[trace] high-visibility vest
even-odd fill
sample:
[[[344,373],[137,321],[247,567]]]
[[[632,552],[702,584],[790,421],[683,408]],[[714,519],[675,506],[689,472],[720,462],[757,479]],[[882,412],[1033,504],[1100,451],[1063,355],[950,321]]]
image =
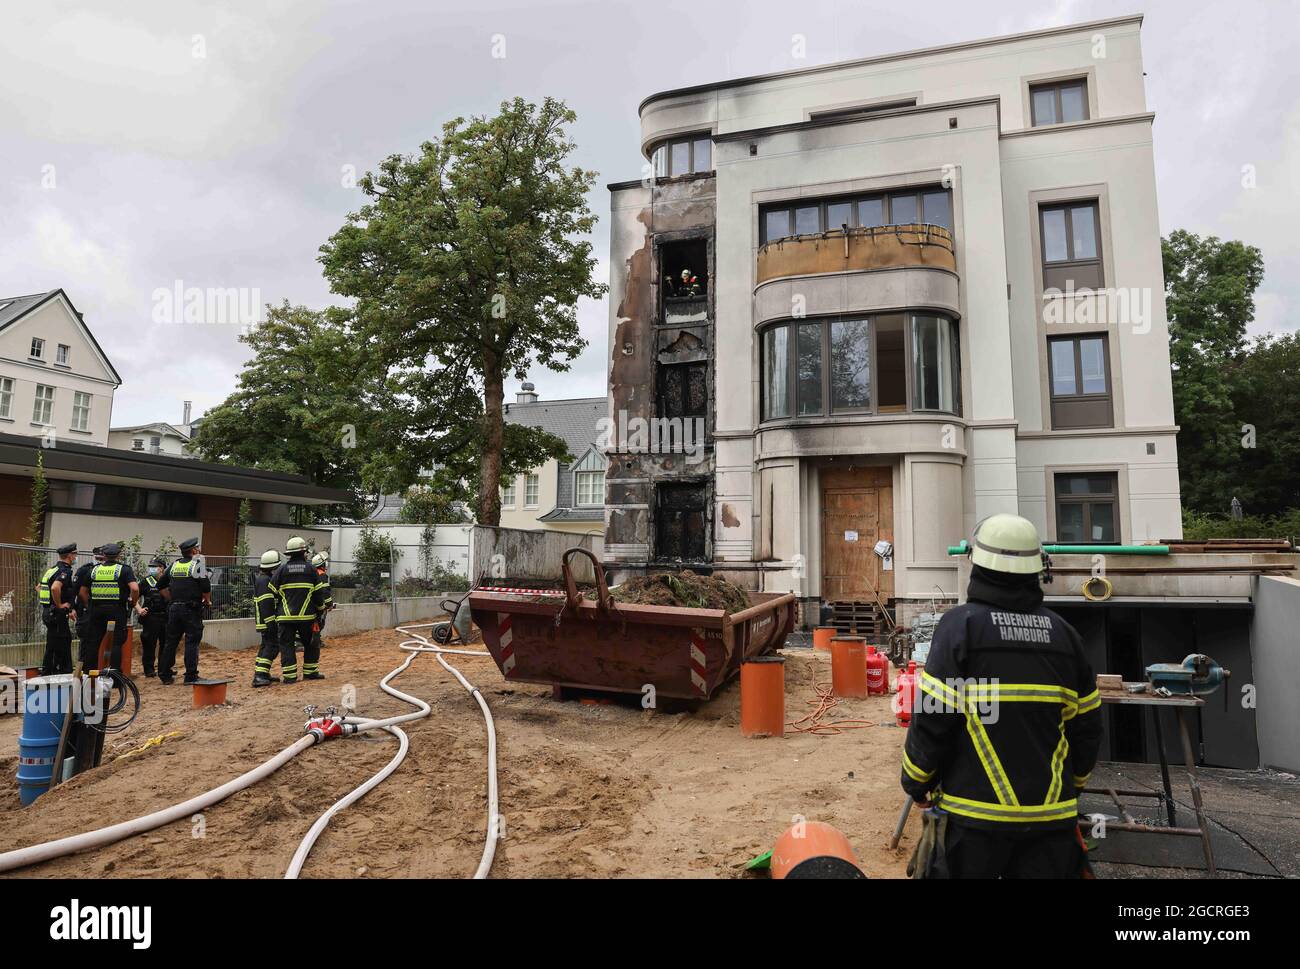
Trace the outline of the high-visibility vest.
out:
[[[91,574],[91,600],[99,602],[110,602],[119,600],[121,596],[121,590],[119,580],[122,570],[122,564],[104,564],[95,567]]]
[[[51,604],[51,586],[53,578],[59,570],[57,566],[49,568],[41,577],[39,588],[39,601],[42,606],[46,606]]]

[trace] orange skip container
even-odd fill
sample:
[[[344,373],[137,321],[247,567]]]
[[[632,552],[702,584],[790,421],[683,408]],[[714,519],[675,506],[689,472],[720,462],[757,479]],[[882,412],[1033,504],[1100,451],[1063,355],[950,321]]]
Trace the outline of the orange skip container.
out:
[[[832,626],[819,626],[814,628],[813,637],[813,644],[815,649],[829,651],[831,648],[831,643],[837,630]]]
[[[740,671],[741,699],[741,736],[752,738],[772,736],[783,737],[785,721],[784,690],[784,657],[767,655],[752,658],[742,663]]]
[[[832,691],[835,696],[850,698],[864,698],[868,696],[865,637],[857,636],[837,636],[832,641]]]
[[[771,858],[771,876],[775,879],[807,879],[866,878],[847,838],[837,828],[822,822],[806,821],[795,824],[780,836],[773,847]]]

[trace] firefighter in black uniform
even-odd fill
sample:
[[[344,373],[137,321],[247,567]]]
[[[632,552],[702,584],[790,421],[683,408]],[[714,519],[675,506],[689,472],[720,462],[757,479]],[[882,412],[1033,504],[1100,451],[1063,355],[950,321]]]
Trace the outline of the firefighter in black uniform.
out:
[[[324,612],[324,600],[328,584],[320,580],[315,568],[307,558],[308,544],[300,537],[294,535],[286,544],[287,560],[276,569],[269,582],[269,589],[279,598],[280,610],[277,622],[281,652],[281,673],[285,684],[299,681],[296,652],[298,641],[303,645],[303,680],[325,679],[318,669],[319,647],[314,645],[313,627],[318,614]]]
[[[76,621],[76,615],[72,564],[77,554],[76,542],[57,548],[58,559],[54,566],[43,573],[39,587],[39,597],[42,608],[42,619],[46,629],[46,648],[41,667],[41,676],[72,672],[71,637],[70,619]]]
[[[149,563],[150,571],[140,582],[140,594],[135,610],[140,628],[141,656],[144,675],[151,678],[156,676],[155,655],[161,655],[167,620],[167,603],[160,586],[160,580],[167,563],[160,557],[156,557]]]
[[[72,584],[72,596],[77,612],[77,618],[75,622],[79,644],[89,639],[89,610],[80,607],[81,598],[80,593],[82,588],[90,586],[90,573],[95,567],[103,562],[103,556],[102,547],[94,547],[92,553],[92,561],[84,564],[75,571]],[[98,651],[98,643],[94,648]],[[79,647],[79,656],[81,651]]]
[[[328,552],[321,551],[312,556],[311,561],[318,577],[318,581],[324,583],[323,609],[317,616],[313,628],[313,646],[315,660],[310,665],[304,661],[304,674],[309,675],[313,672],[318,671],[318,660],[323,643],[322,638],[328,612],[334,608],[328,572]]]
[[[98,669],[99,646],[112,622],[114,635],[107,668],[121,670],[123,646],[128,635],[128,614],[139,596],[139,586],[130,566],[117,561],[121,547],[114,542],[102,546],[104,561],[91,569],[89,586],[82,586],[80,593],[82,604],[89,607],[88,636],[80,643],[80,660],[84,669]]]
[[[1042,606],[1042,551],[1034,524],[1018,516],[999,513],[979,523],[972,540],[972,573],[965,603],[946,612],[936,628],[904,747],[902,785],[915,801],[928,805],[921,845],[934,847],[927,857],[916,858],[924,877],[981,878],[1082,877],[1087,859],[1077,825],[1077,798],[1095,764],[1102,730],[1099,692],[1078,633],[1057,614]]]
[[[255,626],[261,635],[261,646],[255,660],[252,687],[270,686],[280,680],[270,675],[271,668],[280,651],[277,621],[279,609],[279,598],[270,588],[271,576],[282,561],[280,554],[274,550],[267,550],[261,557],[259,570],[253,577]]]
[[[166,633],[164,645],[159,657],[157,670],[159,681],[168,686],[174,681],[176,652],[183,634],[185,640],[184,657],[185,672],[184,683],[191,684],[198,681],[199,646],[202,638],[204,611],[211,606],[211,583],[202,561],[197,557],[201,552],[198,538],[190,538],[179,544],[181,558],[165,570],[159,580],[159,586],[168,601]]]

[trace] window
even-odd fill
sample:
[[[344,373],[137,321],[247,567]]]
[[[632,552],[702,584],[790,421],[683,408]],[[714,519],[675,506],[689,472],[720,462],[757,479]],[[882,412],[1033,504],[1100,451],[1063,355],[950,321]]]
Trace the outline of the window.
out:
[[[1098,203],[1094,200],[1040,207],[1041,249],[1043,264],[1043,284],[1045,290],[1095,289],[1103,286],[1102,265],[1099,237]]]
[[[38,384],[36,388],[32,418],[33,423],[41,425],[49,425],[52,421],[52,414],[55,392],[55,388],[50,386]]]
[[[56,364],[68,366],[70,358],[70,346],[58,343],[56,351]]]
[[[8,419],[12,417],[13,387],[13,378],[0,378],[0,418],[4,418]]]
[[[537,507],[539,499],[539,475],[535,474],[527,474],[525,484],[525,507]]]
[[[959,348],[955,323],[944,316],[913,316],[913,409],[919,411],[938,411],[955,413],[960,390]]]
[[[1031,126],[1037,126],[1087,120],[1089,116],[1086,81],[1081,78],[1068,81],[1030,86],[1031,114]]]
[[[942,316],[894,313],[868,317],[836,317],[805,322],[778,323],[761,331],[762,419],[821,417],[850,412],[896,413],[909,411],[936,411],[959,414],[961,391],[958,323]]]
[[[40,338],[32,338],[30,348],[30,357],[38,359],[43,357],[44,340]]]
[[[887,225],[930,224],[952,229],[951,192],[938,186],[861,198],[842,197],[794,204],[781,204],[763,207],[760,214],[761,243],[765,243],[794,235],[806,235],[832,231],[842,231],[844,226],[851,228],[870,228]]]
[[[1048,340],[1049,376],[1052,428],[1059,429],[1108,427],[1113,425],[1112,401],[1108,370],[1108,341],[1105,335],[1087,335],[1076,337],[1053,338]]]
[[[708,494],[705,484],[691,483],[663,483],[656,486],[655,529],[655,559],[660,560],[702,561],[706,554],[707,512]]]
[[[514,507],[516,499],[516,478],[511,477],[507,484],[503,485],[502,490],[502,506]]]
[[[162,440],[160,436],[150,436],[150,450],[154,453],[161,453],[162,448],[161,445]]]
[[[71,426],[73,430],[85,431],[89,429],[89,421],[92,398],[90,394],[77,391],[74,395]]]
[[[95,483],[51,481],[49,490],[50,507],[56,509],[105,512],[165,518],[190,519],[197,516],[197,496],[190,494]]]
[[[1055,474],[1057,526],[1057,542],[1064,544],[1111,544],[1119,541],[1117,474],[1113,472],[1072,472]]]
[[[132,450],[137,451],[144,451],[144,443],[143,439],[137,438],[132,440]]]
[[[603,503],[604,475],[598,471],[580,471],[575,474],[575,485],[576,505],[581,506],[596,506]]]
[[[664,178],[696,173],[707,173],[713,170],[711,137],[690,136],[659,145],[652,155],[652,162],[656,177]]]

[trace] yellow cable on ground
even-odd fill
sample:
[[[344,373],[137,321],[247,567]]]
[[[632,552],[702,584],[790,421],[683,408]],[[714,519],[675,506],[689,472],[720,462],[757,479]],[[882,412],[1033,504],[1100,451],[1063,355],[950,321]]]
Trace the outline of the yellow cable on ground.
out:
[[[161,745],[165,740],[181,736],[182,732],[178,730],[151,738],[142,745],[115,757],[114,760],[120,760],[142,752],[152,747]]]

